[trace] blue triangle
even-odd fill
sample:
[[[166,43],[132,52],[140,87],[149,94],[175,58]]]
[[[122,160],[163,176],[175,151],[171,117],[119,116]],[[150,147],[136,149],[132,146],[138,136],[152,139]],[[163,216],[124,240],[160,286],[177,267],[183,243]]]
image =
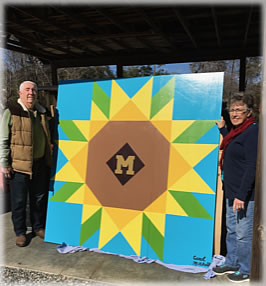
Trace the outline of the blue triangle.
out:
[[[215,193],[216,191],[217,174],[218,162],[218,148],[217,146],[214,150],[205,157],[193,168],[201,177]]]
[[[219,142],[220,134],[217,126],[215,125],[202,136],[195,144],[219,144]]]
[[[130,98],[131,98],[146,84],[151,77],[150,76],[148,77],[142,77],[123,79],[117,79],[116,81],[119,85],[125,92],[128,96]]]
[[[61,140],[70,140],[64,132],[60,125],[58,125],[58,139]]]
[[[49,190],[55,194],[66,182],[64,181],[56,181],[50,180],[49,189]]]
[[[158,93],[161,88],[166,85],[169,81],[170,80],[172,79],[173,75],[165,75],[161,76],[156,76],[153,78],[153,82],[152,95],[153,96],[157,93]]]
[[[132,255],[136,255],[135,251],[132,248],[122,234],[119,232],[116,236],[111,239],[101,250],[106,252],[110,252],[110,253],[126,255],[127,256]]]
[[[96,83],[100,86],[109,98],[111,97],[111,96],[112,80],[98,80]]]
[[[82,246],[84,247],[91,248],[98,248],[99,239],[99,235],[100,231],[99,229],[85,242],[84,242]]]
[[[196,193],[192,193],[209,214],[210,216],[214,218],[215,202],[215,195],[211,194]]]
[[[146,257],[150,259],[161,260],[158,256],[154,251],[152,248],[143,236],[142,235],[141,248],[141,257]]]
[[[60,149],[57,144],[54,144],[53,154],[54,158],[54,165],[51,171],[51,175],[50,173],[51,179],[68,161],[68,160]]]

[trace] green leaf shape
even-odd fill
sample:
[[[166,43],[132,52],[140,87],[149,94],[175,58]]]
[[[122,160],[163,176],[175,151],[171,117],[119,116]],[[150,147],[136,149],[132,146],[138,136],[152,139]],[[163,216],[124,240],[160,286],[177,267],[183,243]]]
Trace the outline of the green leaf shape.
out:
[[[198,120],[194,122],[193,122],[187,129],[171,142],[174,143],[195,143],[208,131],[215,125],[215,121],[211,120]]]
[[[168,81],[166,85],[165,85],[152,97],[151,108],[150,119],[154,117],[166,104],[170,102],[170,101],[174,96],[175,81],[175,77],[174,77]]]
[[[208,219],[213,219],[205,209],[196,198],[192,193],[188,192],[176,191],[172,191],[170,190],[169,192],[178,203],[184,210],[188,215],[188,216],[201,218]]]
[[[143,236],[150,245],[154,251],[158,256],[162,261],[163,259],[163,252],[164,242],[164,238],[160,232],[157,229],[148,217],[143,213],[143,219],[142,234]]]
[[[100,86],[95,82],[93,84],[93,94],[92,99],[102,112],[103,112],[107,119],[109,119],[110,105],[110,99],[108,96]]]
[[[60,126],[66,135],[69,139],[69,140],[76,141],[87,141],[87,140],[84,136],[79,129],[72,120],[60,120]]]
[[[102,208],[101,208],[90,217],[81,225],[80,244],[81,245],[87,241],[100,227],[101,220]]]
[[[67,182],[55,193],[56,194],[49,199],[52,201],[64,202],[74,194],[83,184],[83,183],[70,182]]]

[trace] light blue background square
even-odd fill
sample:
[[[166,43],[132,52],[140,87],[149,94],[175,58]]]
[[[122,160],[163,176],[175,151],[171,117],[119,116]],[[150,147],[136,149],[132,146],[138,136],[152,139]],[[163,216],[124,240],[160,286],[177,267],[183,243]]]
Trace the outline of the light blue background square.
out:
[[[57,107],[59,115],[59,120],[90,120],[91,110],[92,92],[93,82],[89,81],[90,82],[78,82],[64,83],[59,85],[58,94],[58,102]]]
[[[174,97],[173,120],[220,120],[221,114],[222,103],[223,83],[223,79],[224,73],[212,73],[190,74],[176,75],[175,92]]]

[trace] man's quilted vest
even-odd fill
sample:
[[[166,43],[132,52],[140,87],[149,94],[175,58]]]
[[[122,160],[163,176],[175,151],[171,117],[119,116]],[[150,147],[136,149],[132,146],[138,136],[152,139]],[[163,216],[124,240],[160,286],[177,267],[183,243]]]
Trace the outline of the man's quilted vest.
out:
[[[25,173],[30,175],[32,174],[33,158],[33,141],[32,124],[29,112],[24,110],[20,104],[16,103],[11,103],[8,107],[11,113],[12,124],[11,133],[10,143],[12,166],[13,170],[19,172]],[[46,163],[48,167],[52,166],[51,150],[50,146],[50,137],[48,125],[46,115],[45,113],[39,113],[41,117],[41,124],[43,128],[45,135],[46,140],[45,155]]]

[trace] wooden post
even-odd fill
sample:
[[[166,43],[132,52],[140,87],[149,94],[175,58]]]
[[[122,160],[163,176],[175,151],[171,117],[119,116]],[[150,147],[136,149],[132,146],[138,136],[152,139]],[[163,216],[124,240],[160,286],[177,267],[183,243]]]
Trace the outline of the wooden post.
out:
[[[51,64],[51,73],[52,85],[57,87],[58,85],[58,80],[57,67],[55,65]],[[51,110],[51,112],[53,115],[54,117],[54,110],[57,104],[57,90],[52,92],[52,102],[50,106]]]
[[[223,208],[224,204],[224,193],[222,189],[221,170],[219,166],[218,169],[217,178],[216,199],[215,214],[214,235],[214,242],[213,253],[215,254],[219,254],[224,255],[223,246],[224,242],[223,241],[223,230],[224,220],[223,222],[224,216],[223,218],[224,212]],[[221,155],[222,151],[219,151],[219,161]],[[220,144],[222,140],[223,139],[221,134],[220,137]]]
[[[245,79],[246,81],[246,59],[245,57],[240,59],[240,63],[239,80],[239,91],[244,91],[246,86]]]
[[[262,140],[262,129],[260,129],[259,140],[257,161],[256,184],[255,195],[254,214],[253,237],[252,246],[251,269],[251,280],[256,282],[260,281],[262,274],[262,255],[263,251],[262,246],[262,242],[264,239],[264,232],[262,223],[261,218],[262,194],[261,190],[262,186],[262,175],[261,162],[261,158],[262,152],[261,154]]]
[[[223,203],[223,194],[221,176],[221,171],[219,167],[218,169],[217,179],[216,198],[215,216],[214,235],[214,254],[221,254],[221,237],[222,223]],[[219,153],[219,160],[221,155],[221,150]],[[221,138],[220,136],[220,140],[221,142]]]
[[[259,129],[258,152],[257,160],[256,181],[255,197],[254,214],[253,239],[252,246],[251,269],[251,274],[250,278],[252,282],[262,282],[263,278],[263,266],[265,266],[265,258],[264,249],[265,241],[264,237],[265,221],[265,212],[263,218],[262,213],[262,206],[265,206],[265,197],[266,178],[265,174],[266,166],[266,155],[265,151],[266,137],[265,129],[266,123],[266,98],[265,100],[266,92],[266,75],[264,70],[263,91],[261,98],[261,102],[260,109],[261,111],[259,119]],[[266,64],[266,60],[264,57],[264,65]],[[264,24],[265,29],[266,28],[266,24]]]
[[[117,78],[123,78],[123,65],[118,65],[116,66],[117,68]]]

